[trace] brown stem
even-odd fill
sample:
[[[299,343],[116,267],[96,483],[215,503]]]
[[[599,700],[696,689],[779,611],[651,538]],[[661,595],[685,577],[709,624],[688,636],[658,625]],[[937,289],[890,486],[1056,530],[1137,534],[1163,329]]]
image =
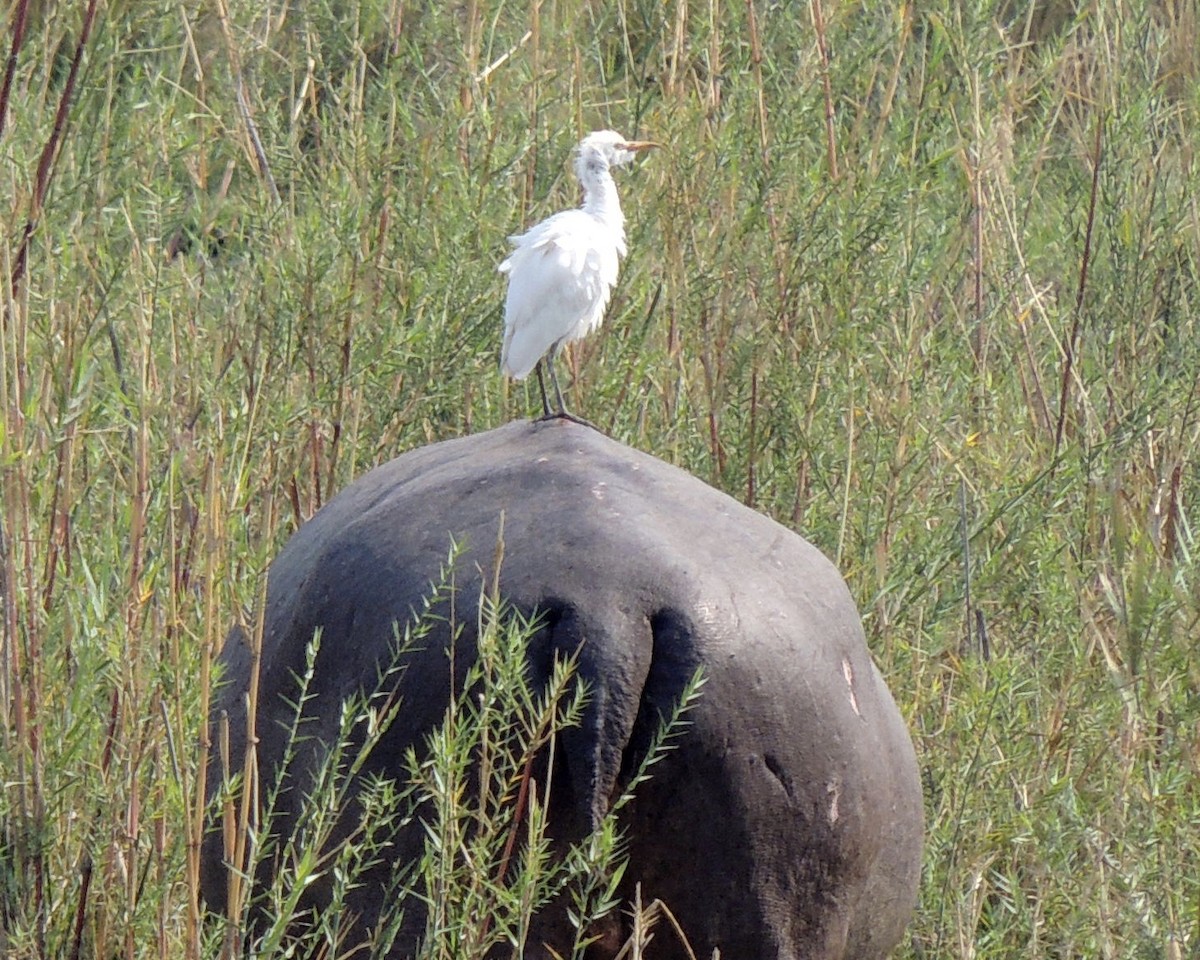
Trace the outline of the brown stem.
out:
[[[497,885],[503,883],[510,860],[514,851],[519,829],[528,801],[528,793],[534,757],[532,751],[526,760],[518,790],[513,820],[500,862],[496,880]],[[492,917],[489,913],[482,918],[481,939],[485,939],[490,929]]]
[[[329,447],[325,489],[332,492],[335,488],[336,476],[336,467],[343,431],[343,423],[349,403],[348,397],[350,372],[353,348],[353,330],[352,321],[353,311],[347,309],[343,322],[337,397],[335,405],[331,441]],[[354,287],[358,285],[360,263],[356,260],[351,282]]]
[[[981,181],[981,161],[977,155],[971,165],[973,218],[973,301],[975,325],[973,349],[977,375],[983,382],[984,336],[983,303],[983,282],[984,268],[983,235],[984,202]],[[977,147],[982,152],[982,144]]]
[[[96,14],[97,0],[89,0],[67,78],[59,102],[51,134],[45,145],[37,167],[29,217],[25,226],[12,271],[10,285],[14,298],[26,268],[29,244],[37,225],[48,184],[53,163],[67,123],[70,105],[82,57]]]
[[[745,502],[748,507],[754,508],[756,502],[757,480],[756,474],[757,438],[758,386],[758,370],[756,365],[751,371],[748,456],[746,498]]]
[[[780,304],[785,304],[787,299],[786,265],[784,247],[780,240],[780,230],[773,197],[770,128],[767,109],[763,68],[764,54],[754,0],[747,0],[748,25],[750,34],[751,66],[756,90],[757,114],[762,165],[767,186],[764,192],[764,209],[766,214],[775,265],[775,276]],[[791,317],[786,311],[781,318],[783,334],[786,340],[790,335]]]
[[[87,912],[87,905],[93,872],[93,861],[90,853],[85,852],[80,870],[80,891],[76,906],[70,950],[68,956],[70,960],[78,960],[81,956],[81,950]]]
[[[3,83],[0,87],[0,137],[3,134],[17,61],[23,44],[29,0],[19,0],[15,14],[12,31],[12,39],[9,56],[7,61]]]
[[[837,155],[834,106],[829,66],[829,60],[824,19],[820,0],[812,0],[812,14],[821,66],[825,114],[828,165],[831,179],[835,181],[839,179],[839,171]]]
[[[503,882],[509,862],[514,851],[519,829],[528,800],[528,793],[534,756],[532,751],[526,760],[518,790],[513,820],[502,856],[497,877],[497,884]]]
[[[1094,144],[1092,180],[1084,244],[1071,332],[1066,345],[1054,445],[1054,454],[1056,458],[1060,448],[1069,394],[1070,383],[1081,325],[1082,310],[1090,261],[1099,176],[1101,164],[1102,139],[1104,120],[1102,116],[1097,118]]]

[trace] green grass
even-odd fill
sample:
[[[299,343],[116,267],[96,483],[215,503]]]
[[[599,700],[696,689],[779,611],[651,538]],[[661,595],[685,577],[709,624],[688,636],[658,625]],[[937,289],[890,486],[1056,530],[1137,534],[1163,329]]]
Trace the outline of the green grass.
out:
[[[359,472],[420,444],[485,429],[537,409],[534,391],[498,377],[504,237],[577,198],[567,158],[580,133],[606,126],[667,144],[621,179],[631,250],[605,328],[570,355],[569,402],[619,439],[680,465],[801,532],[837,561],[862,609],[870,644],[913,730],[927,789],[928,845],[921,903],[900,957],[1184,957],[1200,951],[1200,696],[1200,599],[1194,505],[1200,495],[1200,137],[1200,34],[1195,3],[943,3],[892,6],[636,1],[503,4],[472,0],[444,10],[393,0],[211,5],[113,0],[99,6],[39,210],[37,163],[53,133],[83,15],[80,4],[33,2],[0,141],[0,275],[12,277],[31,221],[25,275],[0,289],[3,656],[0,665],[0,917],[9,956],[146,956],[182,956],[191,940],[189,853],[207,665],[227,628],[257,604],[266,563],[295,527]],[[965,629],[985,623],[991,657]],[[169,260],[182,230],[192,249]]]
[[[527,644],[539,626],[516,615],[495,598],[496,580],[466,617],[477,618],[479,655],[466,672],[439,727],[425,732],[420,750],[408,748],[385,778],[371,759],[409,704],[397,691],[411,653],[428,648],[430,629],[449,630],[454,650],[464,624],[444,616],[459,567],[454,549],[426,598],[426,607],[411,623],[397,624],[392,651],[360,693],[342,704],[336,729],[318,760],[311,747],[316,667],[321,634],[314,635],[294,691],[283,759],[263,754],[260,768],[236,751],[228,716],[218,724],[219,787],[214,805],[222,837],[226,919],[213,918],[190,931],[189,952],[202,956],[386,956],[396,939],[412,935],[402,926],[419,916],[423,934],[419,960],[496,956],[500,947],[539,943],[544,934],[567,938],[563,956],[580,960],[606,916],[611,926],[622,903],[615,892],[624,872],[620,814],[653,767],[687,729],[686,715],[704,681],[697,672],[604,819],[592,833],[569,843],[550,834],[551,789],[546,770],[563,730],[580,724],[590,689],[577,679],[574,658],[554,662],[544,689],[532,689],[527,672]],[[380,916],[362,917],[362,890],[387,907]],[[650,904],[642,920],[650,926],[662,918],[657,904]],[[294,761],[305,773],[275,773],[277,759],[285,769]],[[252,931],[253,953],[245,953],[245,931]],[[416,846],[398,833],[415,830]]]

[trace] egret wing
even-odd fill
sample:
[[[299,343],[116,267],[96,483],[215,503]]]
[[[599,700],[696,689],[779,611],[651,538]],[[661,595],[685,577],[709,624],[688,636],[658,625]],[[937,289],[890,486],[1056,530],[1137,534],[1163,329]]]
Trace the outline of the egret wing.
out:
[[[621,238],[607,235],[603,224],[580,209],[559,213],[512,240],[516,248],[498,268],[509,276],[501,369],[518,380],[528,375],[541,357],[595,328],[602,319],[618,269]]]

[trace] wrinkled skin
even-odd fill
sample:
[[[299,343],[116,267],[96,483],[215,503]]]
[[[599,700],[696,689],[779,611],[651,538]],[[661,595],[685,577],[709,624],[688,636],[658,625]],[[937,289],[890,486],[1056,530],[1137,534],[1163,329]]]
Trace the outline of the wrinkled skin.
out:
[[[459,597],[478,598],[481,573],[491,569],[501,510],[505,515],[501,593],[520,609],[545,611],[548,625],[530,643],[532,675],[544,678],[556,652],[580,651],[580,668],[593,690],[583,725],[563,738],[553,780],[551,822],[559,836],[578,836],[597,820],[640,759],[660,715],[669,713],[697,665],[708,678],[685,733],[622,815],[631,858],[622,893],[667,902],[700,958],[718,948],[728,960],[868,960],[885,956],[899,939],[915,903],[924,823],[916,762],[906,726],[869,655],[853,601],[833,564],[804,539],[682,471],[569,421],[526,422],[412,451],[356,480],[299,530],[274,562],[269,577],[259,699],[259,757],[268,766],[284,750],[280,725],[315,628],[322,628],[309,736],[331,737],[342,699],[374,675],[393,638],[393,622],[408,622],[444,561],[451,536],[468,547],[457,570]],[[425,651],[412,656],[402,682],[405,710],[372,761],[375,769],[399,775],[402,752],[441,720],[448,700],[445,636],[435,636]],[[248,651],[235,633],[223,654],[227,681],[213,706],[228,713],[232,756],[243,756]],[[205,840],[203,887],[209,906],[223,908],[226,884],[218,833]],[[674,937],[661,928],[647,958],[669,960],[685,956]],[[422,917],[410,911],[395,956],[407,956],[422,931]],[[381,908],[379,887],[367,883],[352,906],[370,918]],[[397,857],[415,857],[423,841],[419,828],[398,838]],[[473,619],[468,614],[457,657],[470,657]],[[316,748],[310,745],[292,763],[299,781]],[[556,924],[549,916],[537,935],[554,943]]]

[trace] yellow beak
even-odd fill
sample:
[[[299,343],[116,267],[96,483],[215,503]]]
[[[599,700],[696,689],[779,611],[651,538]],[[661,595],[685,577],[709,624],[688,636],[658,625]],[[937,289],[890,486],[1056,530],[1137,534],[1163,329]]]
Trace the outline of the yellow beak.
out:
[[[658,143],[650,141],[629,141],[623,144],[624,149],[634,152],[661,147]]]

